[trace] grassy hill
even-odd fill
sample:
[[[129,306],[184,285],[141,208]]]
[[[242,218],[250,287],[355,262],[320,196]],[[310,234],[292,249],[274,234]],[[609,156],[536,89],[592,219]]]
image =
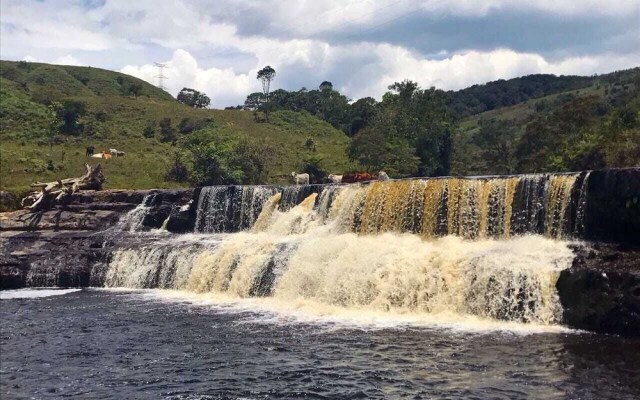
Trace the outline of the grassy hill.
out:
[[[283,109],[272,113],[270,123],[256,121],[253,112],[240,110],[198,110],[179,103],[169,94],[139,79],[116,72],[96,68],[52,65],[36,63],[0,61],[0,189],[23,193],[34,180],[50,180],[78,175],[86,161],[97,162],[84,157],[86,146],[93,146],[99,151],[114,148],[127,152],[127,157],[104,161],[107,188],[161,188],[182,186],[187,184],[165,180],[166,173],[185,143],[196,137],[204,137],[221,147],[229,147],[241,142],[269,145],[273,154],[263,183],[287,183],[289,172],[300,169],[302,160],[313,158],[330,174],[359,168],[348,160],[345,150],[351,138],[321,118],[331,121],[325,114]],[[502,146],[514,154],[517,143],[525,136],[537,152],[535,142],[548,149],[564,146],[563,154],[547,154],[544,162],[533,159],[514,170],[519,171],[577,168],[595,165],[614,166],[639,165],[638,146],[640,111],[640,67],[604,75],[588,77],[536,75],[478,85],[455,92],[446,92],[447,108],[457,119],[451,164],[451,174],[507,173],[490,160],[492,152],[502,162]],[[71,102],[84,110],[75,128],[60,133],[51,146],[51,112],[48,106],[54,102]],[[176,141],[163,142],[159,122],[169,118],[171,128],[178,132]],[[501,137],[495,140],[486,131],[487,121],[503,121]],[[563,124],[575,111],[582,111],[584,119],[568,129]],[[603,157],[603,161],[578,163],[581,155]],[[535,136],[537,127],[553,127],[542,137]],[[520,160],[529,156],[526,152],[512,155]],[[311,137],[315,150],[306,145]],[[580,99],[590,99],[587,105],[581,104]],[[563,141],[553,141],[556,136],[563,136]]]
[[[520,96],[527,99],[512,105],[499,107],[465,117],[459,121],[456,141],[453,172],[463,174],[476,174],[495,173],[496,163],[487,159],[487,154],[492,152],[491,146],[495,147],[494,152],[501,152],[503,159],[523,139],[536,143],[528,150],[534,152],[545,146],[560,146],[555,156],[559,159],[545,165],[533,163],[529,164],[515,161],[516,170],[535,167],[535,170],[562,170],[568,165],[559,158],[573,158],[568,167],[573,170],[594,168],[636,166],[640,165],[640,85],[640,67],[602,75],[589,77],[557,77],[544,96],[527,98],[526,94],[515,92],[514,97]],[[496,137],[507,132],[507,136],[494,140],[481,130],[483,125],[495,130]],[[516,150],[513,156],[521,160],[529,156],[528,151]],[[538,133],[546,130],[547,134],[556,136],[557,140],[542,139]],[[518,88],[520,78],[508,81],[501,81],[502,86],[509,84]],[[495,92],[490,83],[486,86],[489,93]],[[568,90],[555,90],[570,86]],[[569,79],[563,84],[563,78]]]
[[[556,109],[566,102],[581,96],[596,96],[603,99],[610,99],[622,92],[631,92],[635,87],[637,81],[640,77],[640,68],[631,69],[598,76],[586,77],[569,76],[555,77],[547,75],[533,75],[528,77],[541,77],[545,80],[553,79],[554,83],[545,91],[536,91],[537,95],[527,95],[532,92],[530,88],[520,88],[523,92],[516,93],[513,97],[524,100],[493,108],[485,103],[475,108],[479,109],[489,108],[488,110],[479,112],[466,112],[459,124],[463,131],[477,132],[479,120],[495,119],[511,121],[522,130],[526,125],[536,114],[547,113]],[[485,85],[475,85],[470,88],[461,90],[457,92],[450,92],[452,97],[458,98],[471,89],[482,93],[481,88],[486,92],[492,92],[496,90],[494,84],[511,84],[518,87],[518,83],[526,77],[509,80],[492,82]]]
[[[164,176],[181,141],[187,139],[189,134],[178,134],[178,145],[160,142],[158,123],[165,118],[170,118],[175,131],[183,120],[203,131],[209,131],[220,144],[227,144],[246,139],[252,142],[266,142],[276,151],[268,172],[268,183],[283,182],[291,171],[298,169],[302,159],[312,156],[321,159],[321,166],[329,171],[342,171],[350,168],[345,149],[349,139],[345,135],[328,124],[308,114],[283,111],[273,113],[270,123],[255,122],[252,112],[237,110],[197,110],[178,103],[167,93],[143,81],[120,73],[94,68],[51,65],[34,63],[1,61],[0,66],[0,182],[1,189],[17,192],[26,190],[32,181],[78,176],[86,159],[85,146],[95,146],[97,151],[114,147],[127,153],[126,157],[104,161],[107,188],[150,188],[182,186],[186,184],[165,181]],[[78,101],[85,105],[87,111],[79,120],[83,131],[58,135],[56,143],[50,147],[47,103],[66,100]],[[137,98],[127,94],[127,86],[137,84],[143,88]],[[307,150],[304,143],[312,137],[316,151]],[[151,126],[156,133],[151,137],[145,137],[144,130]]]

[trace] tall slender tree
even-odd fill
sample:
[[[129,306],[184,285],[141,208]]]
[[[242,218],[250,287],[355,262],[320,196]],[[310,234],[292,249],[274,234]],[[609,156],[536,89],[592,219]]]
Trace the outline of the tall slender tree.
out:
[[[271,66],[267,66],[257,72],[257,79],[261,81],[263,90],[264,98],[264,108],[265,118],[268,123],[269,121],[269,115],[268,117],[270,102],[269,96],[270,88],[270,83],[276,77],[276,72]]]

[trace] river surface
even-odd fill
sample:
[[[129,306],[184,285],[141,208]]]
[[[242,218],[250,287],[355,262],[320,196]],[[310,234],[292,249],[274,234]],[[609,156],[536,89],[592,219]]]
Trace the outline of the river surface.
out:
[[[502,329],[474,329],[388,322],[382,324],[295,317],[282,313],[252,310],[240,304],[197,301],[157,290],[89,290],[31,295],[32,291],[6,291],[1,293],[1,314],[0,395],[1,399],[42,398],[256,399],[273,398],[521,398],[640,399],[640,340],[584,333],[560,329],[552,332]]]

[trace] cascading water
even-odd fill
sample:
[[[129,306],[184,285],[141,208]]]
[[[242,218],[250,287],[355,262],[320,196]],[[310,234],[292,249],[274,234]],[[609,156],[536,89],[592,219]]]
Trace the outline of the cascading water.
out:
[[[156,194],[151,194],[145,196],[140,204],[123,216],[112,229],[116,232],[135,232],[139,230],[143,223],[144,219],[147,215],[151,206],[156,198]]]
[[[200,293],[217,293],[239,298],[266,296],[288,304],[306,304],[399,314],[459,315],[542,324],[559,323],[562,309],[554,287],[560,272],[571,264],[573,254],[564,238],[579,230],[584,212],[586,177],[575,174],[560,175],[528,175],[516,177],[452,178],[374,182],[366,184],[295,187],[280,189],[276,187],[204,187],[198,202],[196,232],[242,232],[210,235],[179,235],[159,244],[117,250],[111,261],[106,281],[108,286],[175,288]]]
[[[250,187],[230,186],[203,187],[197,205],[197,213],[194,231],[203,233],[210,232],[225,232],[250,228],[254,223],[260,212],[265,201],[277,191],[275,187],[259,186]]]

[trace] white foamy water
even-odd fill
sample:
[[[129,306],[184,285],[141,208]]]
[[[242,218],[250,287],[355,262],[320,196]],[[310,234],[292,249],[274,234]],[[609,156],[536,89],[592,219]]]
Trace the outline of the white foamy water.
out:
[[[486,334],[484,333],[502,332],[510,334],[524,335],[546,333],[582,333],[560,325],[548,325],[532,323],[526,324],[510,321],[501,321],[469,315],[463,316],[446,312],[436,314],[418,313],[395,314],[372,310],[348,309],[302,300],[294,302],[283,301],[273,298],[249,298],[241,299],[217,293],[194,293],[189,291],[179,290],[147,289],[130,292],[132,299],[147,300],[171,303],[176,303],[208,308],[214,313],[231,314],[246,314],[238,323],[243,324],[248,323],[285,325],[296,324],[314,325],[323,330],[333,330],[357,328],[367,330],[415,328],[442,329],[453,332]],[[126,292],[126,290],[118,288],[107,288],[99,290]]]
[[[47,288],[29,288],[27,289],[6,290],[0,291],[0,300],[20,299],[39,298],[54,296],[58,296],[76,292],[83,290],[81,289],[69,289]]]
[[[106,286],[116,287],[172,289],[206,299],[220,301],[234,309],[245,307],[279,313],[293,319],[334,319],[369,324],[422,324],[484,328],[507,327],[511,329],[556,329],[562,318],[562,308],[555,288],[560,272],[570,266],[574,256],[566,237],[579,215],[571,199],[578,176],[571,175],[538,175],[502,178],[421,180],[372,183],[368,185],[287,188],[281,192],[273,188],[214,187],[203,190],[199,201],[196,227],[199,232],[223,231],[229,227],[245,230],[235,233],[170,236],[161,241],[116,250],[106,275]]]

